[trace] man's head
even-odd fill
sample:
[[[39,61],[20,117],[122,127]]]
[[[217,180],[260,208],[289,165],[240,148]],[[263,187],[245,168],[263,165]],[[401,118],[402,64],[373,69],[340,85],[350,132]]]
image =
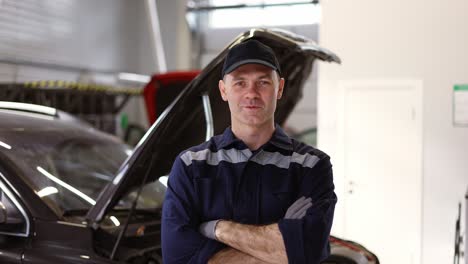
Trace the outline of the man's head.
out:
[[[273,50],[269,47],[256,40],[249,40],[239,44],[230,49],[225,59],[222,71],[222,76],[224,80],[225,75],[233,71],[237,68],[243,65],[252,63],[255,64],[261,64],[269,67],[277,71],[280,76],[281,74],[280,66],[279,64]]]
[[[284,85],[284,79],[280,77],[280,66],[272,49],[256,40],[250,40],[233,47],[228,53],[223,68],[223,79],[219,81],[219,88],[223,100],[228,102],[231,113],[231,124],[233,128],[241,125],[255,127],[266,127],[270,128],[274,127],[274,114],[276,107],[276,101],[281,98]]]

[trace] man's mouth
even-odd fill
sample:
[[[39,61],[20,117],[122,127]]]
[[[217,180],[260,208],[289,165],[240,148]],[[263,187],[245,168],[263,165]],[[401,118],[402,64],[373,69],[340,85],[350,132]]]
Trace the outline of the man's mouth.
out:
[[[250,109],[257,109],[262,108],[260,106],[250,105],[246,106],[244,106],[245,108]]]
[[[242,107],[247,111],[250,111],[255,112],[259,111],[264,107],[257,105],[246,105]]]

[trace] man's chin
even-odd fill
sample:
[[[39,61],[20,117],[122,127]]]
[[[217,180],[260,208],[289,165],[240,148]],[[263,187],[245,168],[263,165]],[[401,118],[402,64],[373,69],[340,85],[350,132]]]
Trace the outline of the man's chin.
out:
[[[245,118],[245,119],[241,121],[246,125],[254,127],[261,127],[266,125],[267,123],[268,125],[268,120],[267,120],[260,118],[252,117],[248,117],[250,118]]]

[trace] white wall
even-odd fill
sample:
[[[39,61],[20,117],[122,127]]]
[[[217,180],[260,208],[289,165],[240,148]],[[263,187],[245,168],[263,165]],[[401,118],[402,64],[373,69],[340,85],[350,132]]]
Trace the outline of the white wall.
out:
[[[336,82],[344,80],[406,79],[423,81],[423,161],[423,184],[422,263],[448,263],[453,260],[455,222],[457,215],[457,203],[463,199],[468,183],[468,127],[454,127],[452,123],[452,93],[454,84],[468,83],[468,17],[465,13],[468,9],[468,2],[462,0],[444,1],[403,0],[385,1],[366,0],[348,1],[328,0],[322,2],[322,21],[320,29],[320,44],[338,54],[344,62],[341,66],[321,64],[319,69],[318,112],[318,146],[332,156],[337,155],[339,146],[337,145],[338,99],[340,95]],[[339,193],[343,190],[342,182],[343,172],[342,164],[335,163],[335,176]],[[344,225],[339,205],[333,233],[340,234]],[[385,138],[382,137],[382,147],[385,147]],[[381,223],[383,228],[392,223]]]

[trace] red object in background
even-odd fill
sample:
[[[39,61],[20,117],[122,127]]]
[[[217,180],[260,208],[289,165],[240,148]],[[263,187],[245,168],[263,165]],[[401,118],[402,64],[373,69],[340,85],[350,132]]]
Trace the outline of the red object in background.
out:
[[[198,69],[193,71],[188,71],[172,72],[161,74],[157,74],[153,75],[151,80],[144,88],[143,94],[146,106],[148,118],[150,125],[154,123],[158,117],[164,110],[177,96],[200,72]],[[164,88],[164,92],[160,92],[163,90]]]

